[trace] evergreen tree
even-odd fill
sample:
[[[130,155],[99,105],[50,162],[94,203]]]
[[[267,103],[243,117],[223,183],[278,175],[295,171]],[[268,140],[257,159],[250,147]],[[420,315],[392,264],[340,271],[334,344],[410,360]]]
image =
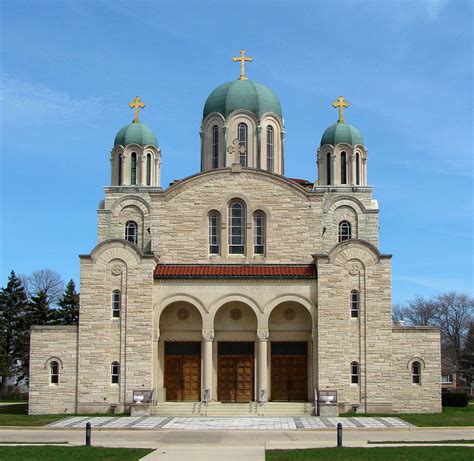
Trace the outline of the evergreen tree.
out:
[[[47,293],[43,290],[40,290],[36,295],[31,297],[31,300],[28,307],[28,316],[27,323],[29,327],[36,325],[45,325],[50,324],[54,320],[55,314],[54,310],[50,306]]]
[[[79,318],[79,295],[76,291],[74,282],[71,278],[67,285],[64,293],[58,302],[59,308],[56,312],[56,318],[59,324],[66,325],[71,325],[78,324]]]
[[[27,310],[28,304],[26,292],[21,281],[12,270],[8,280],[7,286],[0,291],[0,363],[3,378],[7,378],[13,376],[17,373],[17,366],[23,355],[21,352],[29,345],[24,343],[25,338],[24,331],[25,324],[24,321],[27,315]]]

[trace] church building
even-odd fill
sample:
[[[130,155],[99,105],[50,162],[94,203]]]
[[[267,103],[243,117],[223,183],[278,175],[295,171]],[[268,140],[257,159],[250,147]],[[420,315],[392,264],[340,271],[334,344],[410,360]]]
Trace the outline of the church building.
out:
[[[318,414],[321,399],[341,412],[441,412],[440,375],[440,336],[438,328],[405,326],[391,321],[391,255],[379,252],[378,203],[369,184],[369,156],[360,130],[344,121],[349,103],[341,96],[332,104],[338,111],[338,120],[322,132],[320,144],[315,146],[315,182],[285,177],[285,129],[282,107],[273,90],[245,76],[245,64],[251,60],[243,51],[233,60],[241,64],[240,78],[217,86],[205,101],[201,124],[201,171],[162,188],[160,181],[163,154],[153,130],[140,121],[139,111],[145,105],[137,96],[129,105],[134,111],[134,121],[117,131],[110,156],[110,182],[98,207],[98,243],[89,254],[80,255],[80,320],[78,326],[36,326],[31,331],[29,414],[132,412],[142,398],[150,414],[194,414],[198,411],[242,412],[301,411]]]

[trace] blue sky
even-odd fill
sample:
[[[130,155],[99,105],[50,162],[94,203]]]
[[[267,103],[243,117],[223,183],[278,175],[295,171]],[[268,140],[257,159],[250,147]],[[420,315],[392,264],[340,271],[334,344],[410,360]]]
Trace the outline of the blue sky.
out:
[[[286,175],[316,180],[315,152],[324,129],[336,120],[337,112],[330,103],[342,93],[351,104],[345,119],[360,129],[369,152],[368,177],[380,206],[380,251],[393,254],[393,302],[403,302],[418,294],[429,296],[452,289],[473,294],[473,252],[472,3],[464,0],[296,1],[118,1],[40,1],[2,0],[1,6],[1,249],[0,286],[5,286],[10,269],[26,274],[40,268],[52,268],[67,278],[79,279],[79,254],[89,253],[96,243],[97,206],[110,179],[109,155],[116,132],[133,118],[127,103],[137,94],[147,103],[141,120],[154,129],[163,152],[162,185],[199,171],[199,129],[205,97],[219,84],[238,77],[240,68],[230,60],[243,47],[254,60],[248,67],[248,76],[267,85],[280,97],[286,125]]]

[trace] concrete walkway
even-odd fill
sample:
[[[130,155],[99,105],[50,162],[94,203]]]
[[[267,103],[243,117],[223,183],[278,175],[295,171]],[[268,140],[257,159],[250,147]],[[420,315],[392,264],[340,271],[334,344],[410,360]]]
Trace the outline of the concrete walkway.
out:
[[[339,422],[346,428],[406,428],[412,425],[398,418],[392,417],[313,417],[309,416],[289,417],[114,417],[110,416],[98,417],[88,417],[78,416],[60,420],[47,425],[52,428],[85,428],[86,423],[90,421],[92,428],[116,429],[120,428],[135,429],[165,429],[192,430],[299,430],[335,428]]]
[[[96,446],[149,448],[157,450],[145,457],[146,461],[158,460],[166,461],[265,461],[265,449],[282,449],[332,447],[336,446],[336,433],[335,429],[303,430],[275,430],[271,431],[221,430],[148,430],[95,428],[92,432],[92,444]],[[474,427],[460,428],[426,428],[406,427],[404,428],[351,428],[344,430],[344,446],[367,446],[367,441],[431,441],[473,439]],[[0,442],[19,443],[66,443],[72,445],[84,445],[86,431],[77,429],[29,428],[16,429],[0,428]]]

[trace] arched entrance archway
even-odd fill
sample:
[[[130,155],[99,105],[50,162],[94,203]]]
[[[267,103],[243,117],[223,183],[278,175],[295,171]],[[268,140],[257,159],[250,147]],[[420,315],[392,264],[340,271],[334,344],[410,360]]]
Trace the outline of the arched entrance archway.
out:
[[[217,399],[223,402],[248,402],[255,399],[255,348],[257,325],[257,318],[255,312],[247,304],[237,301],[232,301],[221,306],[215,315],[214,326],[216,346],[215,350],[214,363],[217,364],[216,379]]]
[[[201,397],[201,342],[202,318],[198,309],[189,302],[177,301],[166,307],[160,317],[159,325],[160,329],[161,349],[160,360],[163,365],[164,371],[163,380],[167,401],[199,401]]]
[[[271,383],[270,388],[270,398],[274,401],[307,401],[309,396],[311,369],[312,369],[311,340],[312,319],[310,314],[306,308],[297,302],[287,301],[276,306],[270,314],[269,323]]]

